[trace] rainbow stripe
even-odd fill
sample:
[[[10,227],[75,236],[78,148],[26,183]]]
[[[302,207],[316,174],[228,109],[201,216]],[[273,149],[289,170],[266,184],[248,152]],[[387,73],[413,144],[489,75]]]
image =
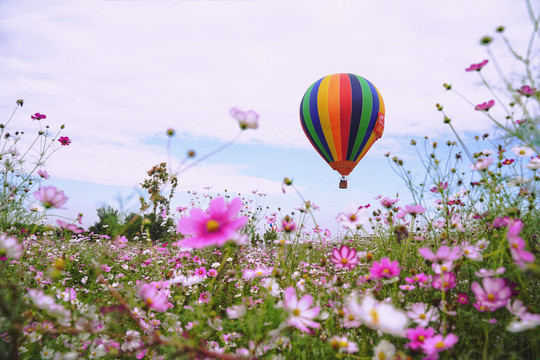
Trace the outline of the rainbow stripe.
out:
[[[371,82],[357,75],[343,73],[330,75],[320,79],[310,86],[304,95],[300,107],[300,116],[302,128],[311,143],[324,160],[343,175],[348,175],[382,133],[384,126],[384,115],[385,109],[383,100],[379,92]],[[379,121],[380,133],[374,132],[375,126]]]

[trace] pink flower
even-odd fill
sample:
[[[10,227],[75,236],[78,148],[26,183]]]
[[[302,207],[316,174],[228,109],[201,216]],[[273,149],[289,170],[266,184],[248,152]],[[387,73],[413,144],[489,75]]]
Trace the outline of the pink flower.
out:
[[[479,104],[475,106],[475,110],[480,111],[489,111],[489,109],[495,105],[495,101],[494,100],[490,100],[490,101]]]
[[[70,141],[69,137],[67,137],[63,136],[58,139],[59,143],[60,142],[62,146],[66,146],[70,144],[71,143],[71,139]]]
[[[389,258],[383,258],[378,262],[374,262],[370,270],[370,278],[372,279],[391,278],[397,276],[399,276],[400,272],[399,263],[397,260],[391,262]]]
[[[177,230],[185,235],[196,235],[186,240],[179,241],[177,244],[184,247],[200,248],[214,245],[221,246],[236,235],[238,230],[244,226],[247,222],[247,217],[234,218],[242,206],[242,202],[240,198],[234,198],[228,206],[223,197],[219,197],[212,200],[206,213],[198,208],[191,209],[190,216],[179,219]]]
[[[450,348],[454,346],[458,341],[458,336],[452,333],[448,333],[445,338],[442,334],[436,335],[425,340],[423,345],[421,346],[424,352],[428,357],[430,359],[438,359],[438,353]]]
[[[310,333],[309,327],[316,328],[320,328],[321,325],[313,320],[320,312],[320,307],[317,306],[310,308],[313,303],[313,297],[310,295],[306,295],[299,300],[297,297],[296,291],[294,287],[290,287],[285,290],[283,306],[284,309],[289,312],[289,318],[286,320],[288,324],[297,328],[302,331]]]
[[[477,160],[476,164],[471,164],[470,166],[471,170],[479,171],[487,169],[493,162],[495,160],[492,158],[489,157],[485,158],[481,158]]]
[[[488,60],[487,59],[477,64],[471,64],[470,67],[465,69],[468,72],[477,71],[479,72],[488,62]]]
[[[23,248],[14,237],[11,237],[1,233],[0,238],[0,261],[5,261],[8,257],[14,259],[19,259],[23,254]]]
[[[254,111],[250,110],[246,112],[239,110],[236,106],[230,110],[230,115],[238,121],[239,125],[242,130],[251,129],[257,129],[259,125],[258,122],[259,118],[259,114]]]
[[[84,229],[80,228],[73,224],[69,224],[63,221],[58,219],[57,222],[57,223],[61,228],[69,231],[74,233],[75,234],[80,234],[84,232]]]
[[[519,236],[519,234],[523,227],[523,223],[519,220],[510,220],[508,226],[507,237],[510,247],[510,251],[514,260],[519,267],[523,269],[526,267],[525,263],[531,263],[535,261],[535,257],[530,251],[525,250],[526,244],[523,238]]]
[[[45,187],[40,187],[34,194],[35,197],[43,203],[44,207],[48,209],[51,208],[59,208],[67,202],[68,198],[63,194],[65,193],[52,186],[47,186]]]
[[[158,289],[155,285],[143,283],[139,285],[138,294],[143,300],[149,308],[153,309],[159,312],[163,312],[167,310],[171,306],[173,305],[168,302],[168,292],[163,290]]]
[[[430,338],[434,336],[435,330],[432,328],[428,328],[424,329],[422,326],[417,326],[419,327],[407,329],[406,336],[410,341],[406,346],[407,347],[414,350],[419,349],[423,345],[425,340]]]
[[[406,205],[404,209],[406,213],[410,214],[413,216],[415,216],[424,213],[426,209],[421,205],[419,204],[417,205]]]
[[[441,192],[449,187],[447,182],[444,183],[440,182],[437,186],[430,189],[430,191],[434,193]]]
[[[447,272],[440,274],[440,276],[435,277],[432,283],[432,287],[439,290],[446,291],[448,290],[456,287],[456,277],[453,273]]]
[[[271,275],[273,271],[273,267],[268,268],[264,268],[260,267],[252,270],[250,269],[244,269],[243,272],[243,279],[252,279],[258,277],[265,277]]]
[[[217,270],[213,269],[209,269],[211,270],[208,270],[206,275],[207,275],[211,277],[216,277],[218,274]]]
[[[357,254],[356,249],[350,248],[346,245],[342,245],[339,250],[336,248],[333,249],[332,256],[331,260],[339,270],[341,268],[353,269],[358,263],[358,258]]]
[[[468,299],[468,295],[464,293],[459,293],[456,299],[456,303],[457,302],[461,304],[467,304],[469,303]]]
[[[123,248],[127,246],[128,240],[125,236],[119,236],[121,237],[117,237],[114,243],[119,248]]]
[[[195,269],[195,275],[200,276],[201,276],[201,277],[206,275],[207,273],[206,269],[205,267],[202,267]]]
[[[35,113],[35,114],[31,116],[31,119],[35,120],[39,120],[47,118],[46,117],[46,115],[38,113]]]
[[[458,260],[461,256],[461,247],[457,246],[451,249],[448,246],[444,245],[438,249],[436,253],[427,247],[423,247],[418,250],[423,257],[427,260],[434,262],[453,261]]]
[[[50,176],[47,172],[46,170],[38,170],[37,173],[41,178],[48,179],[50,178]]]
[[[387,208],[391,208],[393,205],[394,204],[400,200],[398,199],[391,199],[387,197],[380,200],[380,201],[383,206]]]
[[[520,89],[517,90],[518,93],[527,97],[529,97],[535,94],[536,90],[536,88],[531,88],[531,87],[527,85],[523,85]]]
[[[211,294],[207,291],[205,291],[201,293],[198,300],[199,300],[199,303],[207,303],[209,302],[211,298]]]
[[[506,280],[499,278],[482,278],[482,287],[478,282],[474,282],[471,286],[471,290],[475,293],[476,301],[474,305],[479,311],[494,311],[497,309],[505,306],[511,297],[511,289],[506,284]]]

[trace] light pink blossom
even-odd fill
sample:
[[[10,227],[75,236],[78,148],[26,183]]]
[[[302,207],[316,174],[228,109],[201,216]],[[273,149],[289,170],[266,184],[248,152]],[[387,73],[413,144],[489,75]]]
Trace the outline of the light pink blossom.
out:
[[[494,311],[499,308],[506,306],[507,302],[511,297],[511,290],[506,284],[506,280],[499,278],[482,278],[482,285],[475,281],[471,286],[471,289],[475,295],[476,299],[476,303],[473,305],[480,311]]]
[[[45,187],[41,187],[33,194],[37,199],[42,202],[43,206],[47,209],[52,208],[60,208],[66,203],[68,199],[65,195],[63,191],[60,190],[53,186],[47,186]]]
[[[290,287],[285,290],[283,306],[284,309],[289,312],[289,316],[287,320],[288,324],[295,327],[304,332],[311,332],[308,327],[315,328],[320,328],[321,325],[313,320],[320,312],[320,307],[318,306],[311,308],[313,301],[313,297],[310,295],[306,295],[299,299],[297,297],[296,291],[294,287]]]

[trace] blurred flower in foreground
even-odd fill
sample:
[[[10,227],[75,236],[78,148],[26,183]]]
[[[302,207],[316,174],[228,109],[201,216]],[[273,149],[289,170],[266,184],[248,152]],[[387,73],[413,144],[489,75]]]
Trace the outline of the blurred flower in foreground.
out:
[[[184,235],[195,235],[191,238],[174,243],[183,247],[200,248],[214,245],[221,246],[231,239],[235,238],[237,231],[243,227],[247,222],[247,217],[234,218],[237,214],[242,206],[242,202],[240,198],[235,198],[227,205],[224,197],[219,197],[212,200],[209,205],[209,209],[205,212],[198,208],[191,209],[189,217],[179,219],[177,230]]]
[[[319,313],[320,307],[318,306],[310,308],[313,303],[313,297],[310,295],[306,295],[300,299],[297,298],[295,287],[290,287],[285,290],[283,308],[288,311],[290,315],[287,321],[288,324],[297,328],[302,331],[310,333],[309,327],[316,328],[320,328],[321,325],[313,320]]]
[[[0,234],[0,261],[4,261],[7,258],[19,259],[23,254],[23,246],[18,243],[17,239],[8,236],[4,234]]]
[[[37,199],[41,201],[46,209],[53,208],[59,208],[65,204],[68,199],[65,195],[64,192],[58,189],[53,186],[45,186],[47,187],[42,187],[37,190],[34,195]]]
[[[259,118],[259,114],[252,110],[246,112],[239,110],[236,106],[230,110],[230,115],[238,121],[239,125],[242,130],[251,129],[257,129],[259,125],[258,122]]]
[[[355,293],[353,292],[349,297],[346,304],[348,311],[354,316],[359,318],[367,326],[375,330],[379,330],[385,333],[397,336],[404,337],[409,321],[404,311],[396,308],[391,303],[379,302],[371,295],[365,295],[359,304]]]
[[[496,104],[494,100],[490,100],[490,101],[482,103],[475,106],[475,110],[482,111],[487,111]]]
[[[69,137],[67,137],[63,136],[58,139],[59,143],[60,142],[62,146],[66,146],[70,144],[71,143],[71,139],[70,141]]]
[[[488,62],[488,60],[487,59],[477,64],[473,64],[469,66],[471,67],[464,69],[468,72],[475,71],[480,71]]]

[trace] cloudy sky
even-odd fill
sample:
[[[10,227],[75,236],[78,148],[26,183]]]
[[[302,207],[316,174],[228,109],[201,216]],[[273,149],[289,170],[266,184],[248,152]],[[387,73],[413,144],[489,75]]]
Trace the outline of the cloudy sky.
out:
[[[170,147],[171,164],[178,164],[192,148],[201,156],[235,138],[240,131],[228,110],[234,106],[260,113],[260,129],[244,132],[234,144],[180,176],[178,206],[187,203],[187,190],[221,193],[225,189],[252,197],[252,189],[267,194],[264,201],[272,209],[289,209],[302,201],[293,191],[282,195],[281,184],[283,177],[291,177],[304,196],[322,207],[318,218],[322,226],[336,230],[335,216],[352,202],[360,204],[373,203],[376,195],[394,196],[398,192],[406,199],[401,179],[394,175],[382,154],[388,151],[408,158],[410,138],[452,138],[434,105],[441,102],[453,117],[453,124],[468,137],[489,130],[489,123],[467,103],[444,90],[441,83],[450,82],[475,104],[489,100],[489,94],[479,86],[479,78],[463,69],[488,57],[477,41],[500,25],[506,25],[508,36],[521,45],[530,27],[524,2],[501,0],[455,1],[280,0],[222,1],[140,0],[109,1],[101,0],[1,0],[0,5],[0,116],[7,120],[17,99],[24,99],[26,105],[19,109],[11,125],[32,135],[38,129],[29,116],[37,111],[48,115],[43,124],[55,129],[65,123],[63,134],[72,138],[72,144],[57,151],[44,166],[52,177],[45,183],[62,188],[70,199],[64,216],[84,212],[86,227],[96,220],[95,208],[107,204],[117,207],[119,197],[135,211],[133,196],[146,171],[159,162],[168,161],[166,130],[172,127],[176,132]],[[342,72],[356,73],[370,80],[380,90],[386,105],[386,126],[383,138],[379,140],[349,178],[349,190],[338,190],[338,177],[311,147],[300,126],[298,112],[300,100],[308,87],[322,76]],[[509,62],[508,71],[517,71]]]

